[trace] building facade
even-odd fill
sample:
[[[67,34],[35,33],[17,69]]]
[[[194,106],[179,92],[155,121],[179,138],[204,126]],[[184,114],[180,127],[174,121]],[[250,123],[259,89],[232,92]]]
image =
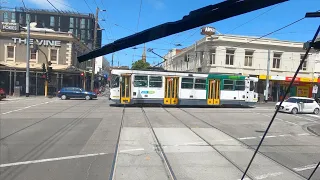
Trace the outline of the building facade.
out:
[[[82,14],[74,12],[69,11],[63,12],[65,11],[53,11],[49,10],[35,9],[16,8],[14,9],[0,9],[0,22],[6,22],[19,23],[23,27],[27,27],[27,18],[30,18],[30,22],[36,22],[38,28],[48,28],[58,32],[70,32],[80,39],[80,40],[86,44],[91,48],[93,44],[95,18],[93,14]],[[102,37],[102,31],[97,29],[97,42],[96,47],[101,47]]]
[[[85,83],[85,81],[89,81],[90,78],[85,79],[79,75],[91,66],[91,61],[78,63],[77,58],[78,56],[90,51],[89,48],[71,33],[55,32],[30,32],[30,48],[32,48],[34,44],[38,44],[39,50],[36,52],[30,50],[30,91],[29,89],[30,95],[44,95],[44,77],[43,79],[42,65],[49,61],[53,64],[51,66],[53,70],[51,81],[49,84],[49,92],[54,93],[64,86],[72,86],[83,87],[84,84],[90,85],[90,82]],[[22,31],[8,31],[0,30],[0,86],[5,89],[8,94],[12,95],[13,93],[17,94],[24,95],[25,91],[26,75],[27,47],[27,33]]]
[[[215,73],[228,73],[248,75],[259,77],[260,80],[258,84],[257,90],[260,95],[260,100],[264,95],[265,85],[268,63],[269,62],[270,71],[269,72],[270,78],[269,94],[270,100],[276,101],[282,98],[285,90],[290,80],[304,55],[305,51],[301,42],[282,41],[274,39],[269,39],[265,38],[257,40],[253,37],[228,35],[213,35],[205,37],[191,46],[181,50],[181,52],[172,56],[169,53],[165,56],[170,56],[163,66],[166,70],[198,72]],[[295,95],[308,97],[312,96],[312,87],[318,82],[320,71],[320,61],[318,52],[312,51],[308,56],[300,71],[293,88],[289,91],[291,96]]]

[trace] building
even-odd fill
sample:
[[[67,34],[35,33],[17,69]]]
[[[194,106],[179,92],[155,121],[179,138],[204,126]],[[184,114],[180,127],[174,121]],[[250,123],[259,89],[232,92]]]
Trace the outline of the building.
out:
[[[0,9],[0,22],[7,22],[18,23],[25,28],[27,25],[27,18],[30,18],[30,22],[36,22],[38,28],[47,28],[51,29],[55,31],[64,32],[71,32],[83,42],[88,45],[89,48],[91,48],[93,44],[95,18],[93,14],[82,14],[74,12],[68,11],[58,11],[38,9],[27,9],[20,7],[22,8],[6,9]],[[96,47],[101,47],[102,37],[102,31],[97,29],[97,42]]]
[[[284,91],[300,62],[305,52],[302,42],[280,41],[281,40],[263,38],[256,40],[255,37],[228,35],[212,35],[203,38],[191,46],[184,49],[178,53],[169,52],[166,57],[171,56],[164,65],[164,69],[168,70],[197,72],[216,73],[230,73],[247,75],[259,77],[260,80],[258,84],[257,90],[260,95],[260,100],[264,96],[265,83],[267,71],[268,57],[270,57],[270,80],[269,93],[270,99],[276,101],[282,98]],[[312,96],[312,86],[317,83],[320,72],[320,64],[319,54],[313,50],[309,55],[300,72],[294,86],[290,91],[290,95],[307,96]]]
[[[99,74],[97,73],[108,71],[110,68],[110,64],[108,60],[103,56],[102,56],[95,58],[95,74]]]
[[[79,75],[91,66],[91,61],[78,63],[77,56],[81,55],[90,51],[88,47],[71,33],[59,32],[30,32],[30,47],[32,48],[33,44],[37,43],[40,51],[34,52],[30,50],[30,95],[44,95],[44,81],[42,69],[42,64],[50,60],[53,71],[51,78],[52,80],[49,84],[49,93],[57,92],[62,86],[72,86],[83,87],[84,84],[90,85],[90,78],[87,78],[87,82]],[[26,44],[27,32],[18,30],[12,31],[7,29],[0,29],[0,86],[5,89],[8,94],[19,94],[23,95],[25,93],[27,48]],[[18,28],[20,26],[16,23],[10,23]],[[16,89],[20,87],[20,91]]]

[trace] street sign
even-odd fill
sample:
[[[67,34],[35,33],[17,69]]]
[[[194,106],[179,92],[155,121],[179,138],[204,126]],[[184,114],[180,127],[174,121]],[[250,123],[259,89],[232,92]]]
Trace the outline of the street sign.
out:
[[[314,85],[312,91],[313,94],[317,94],[318,92],[318,86],[316,85]]]

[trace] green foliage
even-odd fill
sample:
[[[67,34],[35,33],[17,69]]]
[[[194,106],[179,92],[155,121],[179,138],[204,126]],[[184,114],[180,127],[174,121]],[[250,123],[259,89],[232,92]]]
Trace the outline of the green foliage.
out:
[[[137,60],[139,61],[135,61],[132,65],[131,69],[136,70],[141,70],[146,69],[151,66],[150,65],[148,62],[146,62],[142,61],[144,60]]]

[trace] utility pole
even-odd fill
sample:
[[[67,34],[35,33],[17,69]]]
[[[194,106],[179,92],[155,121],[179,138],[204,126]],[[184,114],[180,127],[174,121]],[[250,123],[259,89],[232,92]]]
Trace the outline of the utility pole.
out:
[[[98,20],[99,9],[97,6],[96,11],[95,20],[94,31],[94,35],[93,48],[96,49],[97,37]],[[91,63],[92,65],[91,83],[91,91],[95,90],[94,89],[94,83],[95,67],[95,58],[93,58]]]
[[[115,66],[114,65],[114,53],[112,53],[112,56],[111,67]]]
[[[26,92],[26,97],[29,97],[29,71],[30,67],[28,66],[30,66],[29,62],[30,58],[30,16],[26,16],[28,17],[27,20],[27,52],[26,67],[26,87],[25,94]]]
[[[268,101],[268,97],[269,91],[268,93],[269,87],[269,81],[270,67],[270,50],[268,50],[268,56],[267,65],[267,69],[266,84],[265,95],[265,99],[266,103]]]

